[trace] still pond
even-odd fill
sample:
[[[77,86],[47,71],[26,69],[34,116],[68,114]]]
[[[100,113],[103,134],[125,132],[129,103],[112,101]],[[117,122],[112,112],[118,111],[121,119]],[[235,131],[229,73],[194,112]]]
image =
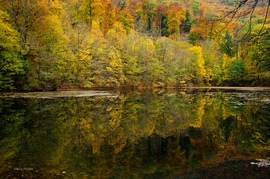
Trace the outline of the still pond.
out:
[[[0,94],[0,178],[131,178],[252,178],[269,178],[270,165],[270,88],[202,88],[200,89],[193,89],[121,92],[85,91],[56,92],[44,93],[18,93]]]

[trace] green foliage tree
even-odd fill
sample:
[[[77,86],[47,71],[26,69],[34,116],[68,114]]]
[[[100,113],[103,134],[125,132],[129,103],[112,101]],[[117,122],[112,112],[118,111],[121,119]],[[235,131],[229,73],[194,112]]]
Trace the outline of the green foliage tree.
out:
[[[101,0],[85,0],[81,2],[83,3],[82,4],[81,9],[83,14],[85,14],[84,19],[89,25],[91,30],[93,25],[93,21],[101,20],[102,22],[102,17],[101,19],[102,14],[105,14],[103,5]],[[101,23],[100,21],[99,23]]]
[[[106,65],[108,64],[108,49],[107,42],[105,39],[104,35],[101,30],[98,21],[93,21],[92,25],[93,24],[90,37],[91,41],[89,43],[90,53],[92,57],[91,63],[90,65],[91,77],[93,80],[93,85],[96,86],[107,86],[106,84],[106,80],[108,77],[106,69]]]
[[[66,82],[71,82],[75,85],[84,88],[90,88],[92,85],[91,70],[92,58],[91,54],[90,45],[91,40],[90,35],[86,33],[87,34],[81,35],[84,37],[80,37],[80,34],[78,34],[78,38],[82,38],[83,39],[81,43],[79,43],[74,55],[71,54],[68,61],[67,67],[66,67],[68,71],[72,71],[73,72],[66,77],[68,77]]]
[[[235,59],[235,57],[233,58],[228,57],[226,54],[223,54],[223,56],[219,58],[219,62],[215,65],[214,72],[214,77],[217,81],[217,85],[222,85],[224,81],[228,81],[229,79],[227,73],[228,75],[228,69],[231,64]]]
[[[193,45],[195,45],[198,39],[199,39],[199,35],[195,32],[190,32],[188,36],[188,42]]]
[[[189,11],[186,11],[186,16],[184,20],[182,20],[181,27],[180,27],[183,32],[188,33],[190,32],[192,24],[191,16]]]
[[[188,56],[188,49],[191,45],[187,43],[174,41],[168,38],[162,37],[163,38],[158,38],[155,43],[156,48],[155,53],[156,58],[161,62],[162,62],[163,68],[162,75],[159,77],[164,84],[166,86],[170,86],[179,85],[180,81],[184,81],[188,79],[186,74],[189,67],[188,66],[189,57]]]
[[[159,69],[159,71],[161,74],[159,77],[164,86],[166,86],[172,82],[173,80],[173,73],[172,66],[174,58],[173,44],[170,39],[162,37],[163,38],[158,38],[155,42],[155,47],[156,47],[155,51],[155,55],[158,60],[161,64],[163,68]]]
[[[199,13],[200,9],[200,3],[198,1],[194,0],[193,0],[191,6],[195,15]]]
[[[139,34],[133,31],[132,31],[123,42],[123,58],[124,72],[126,79],[125,83],[127,86],[131,86],[136,87],[141,83],[141,77],[143,70],[141,65],[140,65],[138,56],[139,52],[139,44],[138,39],[139,41],[140,36]]]
[[[233,61],[230,65],[228,69],[227,73],[229,80],[230,80],[236,83],[240,83],[243,78],[245,74],[246,68],[244,63],[243,60],[239,59],[237,59]]]
[[[150,86],[152,85],[154,80],[155,80],[153,75],[155,68],[153,68],[154,63],[155,65],[156,59],[154,58],[154,54],[155,48],[153,40],[150,38],[145,36],[141,36],[141,38],[139,38],[139,44],[138,51],[139,49],[138,58],[138,62],[142,69],[142,85],[145,86]]]
[[[119,22],[120,21],[122,23],[124,30],[125,28],[126,33],[129,33],[133,28],[134,18],[127,9],[123,9],[125,10],[120,11],[117,18]]]
[[[154,8],[156,5],[156,1],[154,0],[143,0],[139,3],[139,7],[136,12],[137,13],[139,17],[138,22],[138,30],[142,32],[149,31],[153,30],[152,29],[152,25],[154,21],[154,17],[155,11],[154,13]]]
[[[270,52],[269,53],[270,45],[269,40],[270,36],[269,33],[270,29],[270,25],[266,24],[263,29],[262,28],[262,24],[257,24],[253,29],[251,36],[256,43],[254,45],[253,42],[247,44],[249,51],[249,55],[248,55],[251,59],[252,60],[256,61],[258,66],[260,70],[267,71],[269,71],[270,67],[270,62],[269,58]]]
[[[222,53],[224,53],[230,57],[233,57],[235,55],[234,46],[233,40],[231,35],[227,30],[224,37],[224,40],[223,38],[222,42],[220,46],[220,49]]]
[[[55,90],[62,85],[62,83],[69,79],[67,79],[71,70],[67,71],[66,66],[67,68],[68,60],[67,62],[69,52],[68,47],[69,42],[67,38],[64,33],[63,27],[60,20],[59,16],[55,15],[48,15],[41,21],[40,28],[32,34],[32,37],[37,39],[32,44],[33,47],[32,52],[34,54],[29,54],[25,57],[29,58],[29,62],[30,68],[26,75],[27,75],[27,84],[29,85],[24,88],[40,90]]]
[[[0,11],[0,91],[12,90],[16,88],[16,77],[23,75],[25,71],[26,63],[23,59],[23,58],[20,53],[19,44],[19,35],[17,31],[10,26],[9,21],[9,17],[7,13],[1,10]]]

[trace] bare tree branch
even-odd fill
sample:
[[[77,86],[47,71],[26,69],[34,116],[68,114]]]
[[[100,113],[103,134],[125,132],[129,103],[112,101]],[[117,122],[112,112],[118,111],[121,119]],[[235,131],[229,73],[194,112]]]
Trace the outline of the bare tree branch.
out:
[[[267,9],[266,11],[264,20],[262,28],[260,30],[259,35],[261,33],[263,29],[267,19],[269,10],[270,2],[270,0],[268,0]]]
[[[270,0],[267,0],[267,2],[265,5],[264,1],[266,0],[242,0],[237,3],[239,4],[235,6],[235,7],[224,15],[219,21],[226,21],[226,23],[224,27],[220,30],[217,32],[220,33],[226,29],[229,25],[230,24],[234,23],[240,20],[240,18],[247,17],[249,18],[241,25],[241,26],[236,32],[237,35],[235,36],[238,36],[240,31],[242,31],[245,27],[249,27],[248,28],[245,34],[241,37],[239,41],[246,41],[250,40],[249,34],[250,36],[252,29],[252,22],[255,11],[255,9],[259,7],[260,6],[266,6],[266,11],[264,16],[264,20],[262,24],[262,26],[259,32],[260,35],[266,23],[269,12]],[[229,16],[229,20],[227,22],[226,20]]]

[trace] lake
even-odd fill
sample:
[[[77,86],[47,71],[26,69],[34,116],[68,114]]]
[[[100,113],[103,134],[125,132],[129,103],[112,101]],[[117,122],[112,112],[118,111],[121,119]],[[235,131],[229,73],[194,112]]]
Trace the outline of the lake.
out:
[[[108,91],[81,91],[34,93],[9,93],[0,95],[0,172],[1,178],[156,178],[269,178],[270,165],[270,88],[194,88],[194,89],[129,91],[114,92]]]

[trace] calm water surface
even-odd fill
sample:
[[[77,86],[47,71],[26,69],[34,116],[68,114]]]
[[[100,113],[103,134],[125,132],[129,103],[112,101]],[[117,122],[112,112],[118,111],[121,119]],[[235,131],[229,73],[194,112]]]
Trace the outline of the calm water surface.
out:
[[[79,92],[9,94],[0,96],[0,178],[155,178],[269,178],[270,168],[270,121],[270,89],[253,90],[227,89],[192,89],[194,90],[168,91],[122,92],[116,93],[83,91]]]

